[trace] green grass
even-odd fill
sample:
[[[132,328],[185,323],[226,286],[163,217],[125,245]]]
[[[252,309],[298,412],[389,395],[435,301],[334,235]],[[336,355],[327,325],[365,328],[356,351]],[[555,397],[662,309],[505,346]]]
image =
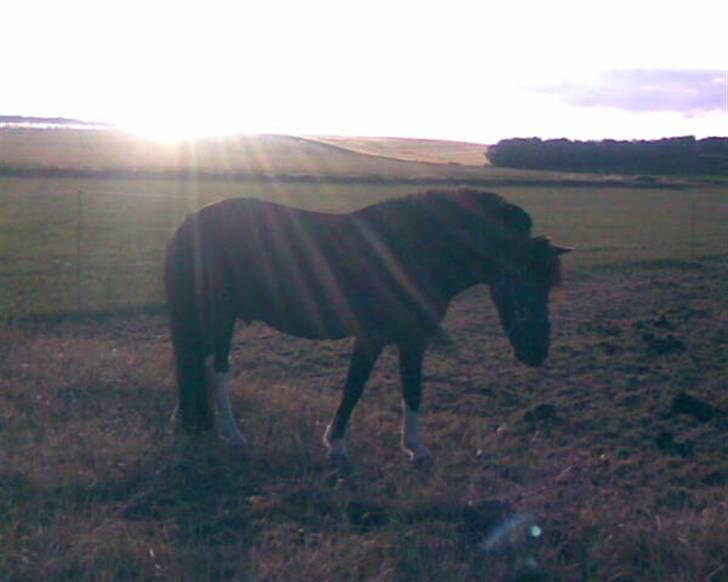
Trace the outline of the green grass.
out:
[[[535,222],[535,229],[577,249],[569,261],[572,266],[586,268],[597,265],[612,265],[640,261],[667,260],[689,260],[694,257],[724,254],[728,251],[728,233],[723,225],[728,217],[728,189],[710,188],[697,185],[679,190],[608,188],[587,189],[556,187],[516,188],[502,187],[497,190],[508,199],[523,206],[532,214]]]
[[[186,214],[211,201],[230,196],[254,196],[306,208],[343,213],[388,198],[429,188],[425,185],[393,185],[263,182],[226,180],[100,179],[0,177],[0,312],[6,316],[86,310],[105,310],[158,304],[161,300],[161,263],[166,243]],[[723,253],[728,247],[728,230],[723,227],[728,213],[728,190],[695,185],[684,189],[575,188],[543,185],[526,187],[503,186],[491,188],[527,209],[534,217],[537,232],[548,234],[560,243],[578,249],[567,260],[571,269],[589,269],[595,266],[647,260],[682,260]],[[78,248],[80,235],[80,293]]]
[[[410,192],[413,188],[352,185],[348,186],[221,181],[196,182],[165,180],[119,180],[16,178],[0,177],[0,312],[8,315],[65,311],[77,309],[78,248],[80,231],[81,265],[81,300],[83,309],[92,310],[144,305],[161,301],[161,263],[166,243],[187,214],[212,201],[229,196],[254,196],[305,207],[342,212],[400,193]]]

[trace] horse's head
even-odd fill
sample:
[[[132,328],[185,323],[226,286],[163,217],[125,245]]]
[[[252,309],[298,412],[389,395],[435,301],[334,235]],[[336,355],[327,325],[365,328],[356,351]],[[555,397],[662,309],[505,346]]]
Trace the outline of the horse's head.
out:
[[[491,286],[491,296],[498,310],[501,323],[515,352],[516,359],[530,366],[540,366],[547,357],[550,344],[550,325],[548,303],[550,291],[560,282],[561,269],[559,256],[571,250],[552,245],[546,237],[530,238],[518,246],[504,265],[498,278]]]

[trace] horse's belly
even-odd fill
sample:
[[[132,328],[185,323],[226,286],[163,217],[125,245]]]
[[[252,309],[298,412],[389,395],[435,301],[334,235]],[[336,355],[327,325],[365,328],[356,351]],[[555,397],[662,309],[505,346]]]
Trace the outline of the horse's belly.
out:
[[[265,320],[266,323],[276,330],[289,335],[310,339],[341,339],[355,335],[353,331],[341,325],[322,324],[318,322],[303,322],[287,320],[281,321],[271,321]]]
[[[363,335],[386,335],[392,326],[411,310],[406,293],[386,277],[380,276],[359,259],[345,267],[334,261],[315,261],[313,256],[299,255],[293,265],[274,252],[263,261],[245,265],[238,278],[237,295],[240,318],[249,321],[263,321],[275,329],[287,334],[314,339],[335,339]]]
[[[311,299],[307,300],[303,297],[284,294],[274,294],[261,301],[256,301],[254,305],[249,302],[242,306],[240,317],[247,321],[262,321],[281,332],[290,335],[313,339],[338,339],[356,335],[357,319],[351,310],[342,305],[338,305],[334,302],[324,302]]]

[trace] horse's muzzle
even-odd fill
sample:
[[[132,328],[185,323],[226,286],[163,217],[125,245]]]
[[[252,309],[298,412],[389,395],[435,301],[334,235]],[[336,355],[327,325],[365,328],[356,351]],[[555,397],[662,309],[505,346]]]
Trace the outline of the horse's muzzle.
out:
[[[542,365],[548,356],[548,346],[544,347],[546,348],[522,350],[515,350],[515,355],[518,361],[531,367],[538,367]]]
[[[548,356],[550,344],[550,324],[547,320],[543,322],[539,322],[535,328],[517,327],[513,329],[510,335],[511,343],[514,349],[516,359],[522,363],[532,367],[537,367],[542,365]]]

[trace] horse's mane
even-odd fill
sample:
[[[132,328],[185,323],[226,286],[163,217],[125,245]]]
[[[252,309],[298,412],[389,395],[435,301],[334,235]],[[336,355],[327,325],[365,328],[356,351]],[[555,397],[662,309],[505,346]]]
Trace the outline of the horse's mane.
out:
[[[365,208],[356,213],[368,221],[382,219],[387,221],[386,217],[427,216],[442,221],[453,219],[458,222],[475,219],[487,224],[501,235],[516,239],[526,239],[530,237],[532,220],[528,213],[518,206],[507,201],[496,193],[462,187],[457,189],[445,190],[430,190],[403,197],[391,199]]]
[[[490,249],[494,257],[508,257],[508,249],[528,248],[527,268],[552,287],[561,285],[562,279],[561,260],[553,253],[548,237],[531,238],[532,220],[529,214],[520,207],[491,192],[463,187],[449,190],[431,190],[385,201],[365,208],[354,213],[369,228],[388,240],[393,248],[406,248],[410,245],[429,244],[441,233],[450,232],[449,239],[465,245],[473,244]]]

